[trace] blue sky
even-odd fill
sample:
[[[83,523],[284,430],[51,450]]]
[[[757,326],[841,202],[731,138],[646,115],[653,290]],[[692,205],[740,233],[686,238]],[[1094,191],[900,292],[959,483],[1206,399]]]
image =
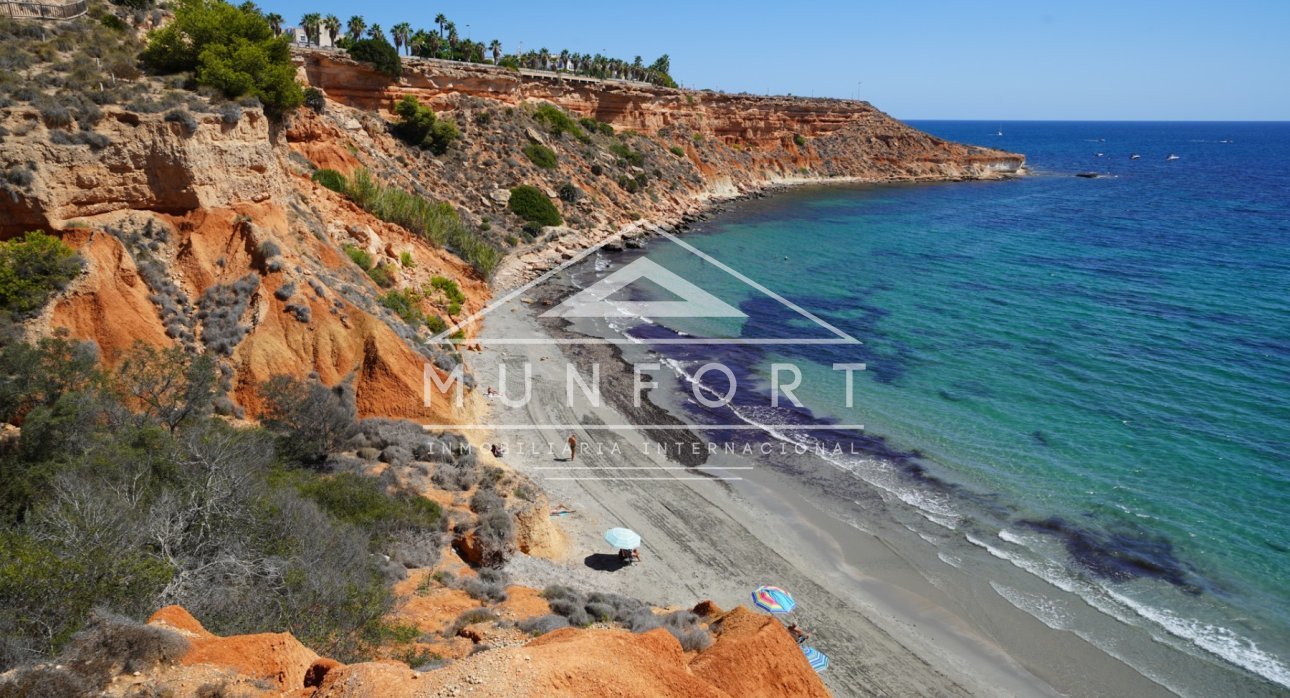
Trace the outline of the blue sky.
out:
[[[261,0],[266,11],[277,11],[293,24],[304,12],[334,13],[344,21],[356,13],[387,28],[400,21],[431,28],[435,14],[444,12],[463,36],[485,41],[498,38],[507,52],[541,48],[613,55],[629,59],[640,53],[648,63],[664,52],[670,55],[674,75],[684,86],[750,92],[863,98],[897,117],[909,119],[1037,119],[1290,120],[1290,0],[1226,0],[1222,2],[1085,0],[1080,2],[854,0],[850,2],[721,2],[654,0],[648,2],[434,1],[387,0],[361,4],[325,0]]]

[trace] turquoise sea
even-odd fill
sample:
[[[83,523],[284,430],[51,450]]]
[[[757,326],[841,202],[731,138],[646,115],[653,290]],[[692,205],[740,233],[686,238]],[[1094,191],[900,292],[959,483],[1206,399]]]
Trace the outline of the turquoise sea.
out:
[[[914,122],[916,126],[944,138],[1026,153],[1032,176],[1001,182],[792,189],[740,204],[685,233],[683,240],[861,341],[859,345],[746,345],[658,348],[681,371],[715,359],[736,367],[738,418],[765,424],[802,424],[776,436],[804,443],[858,442],[873,457],[895,465],[881,476],[863,472],[855,455],[836,456],[833,463],[896,493],[933,523],[967,532],[969,540],[1065,589],[1083,592],[1094,606],[1281,687],[1290,688],[1290,123]],[[746,312],[746,319],[694,320],[665,319],[630,330],[645,342],[671,336],[825,338],[814,324],[683,247],[662,241],[644,254]],[[765,393],[775,359],[802,366],[801,408],[769,406]],[[856,379],[854,408],[845,407],[842,379],[833,362],[866,362]],[[725,378],[709,371],[707,389],[725,393]],[[863,436],[827,424],[865,424]],[[1106,175],[1093,180],[1072,175],[1093,171]]]

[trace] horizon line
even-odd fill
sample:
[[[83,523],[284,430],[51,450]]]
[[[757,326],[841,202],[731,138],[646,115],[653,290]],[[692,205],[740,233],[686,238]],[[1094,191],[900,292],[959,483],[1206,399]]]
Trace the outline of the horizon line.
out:
[[[914,117],[892,117],[904,122],[919,121],[970,122],[993,123],[1268,123],[1272,124],[1285,123],[1290,123],[1290,118],[1278,119],[1183,119],[1171,118],[1143,119],[1101,118],[1097,119],[1083,118],[995,118],[960,118],[938,117],[934,118]]]

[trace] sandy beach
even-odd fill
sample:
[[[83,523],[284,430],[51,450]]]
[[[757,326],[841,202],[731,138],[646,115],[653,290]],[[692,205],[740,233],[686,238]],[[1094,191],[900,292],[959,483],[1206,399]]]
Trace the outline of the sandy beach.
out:
[[[524,364],[532,367],[532,397],[525,405],[512,407],[495,397],[488,400],[486,424],[472,435],[476,443],[504,443],[508,465],[532,477],[547,493],[553,506],[573,512],[555,517],[569,536],[569,553],[558,562],[519,556],[510,565],[518,582],[539,587],[557,583],[628,594],[662,606],[687,607],[707,598],[724,608],[749,603],[749,591],[763,583],[791,589],[800,604],[793,618],[814,633],[810,642],[833,658],[824,679],[835,695],[1169,695],[1167,690],[1073,634],[1052,629],[1001,599],[986,578],[975,578],[937,559],[936,550],[893,519],[883,497],[791,453],[776,468],[738,454],[713,454],[697,469],[681,463],[676,452],[704,448],[704,438],[683,428],[651,432],[607,426],[658,422],[674,389],[662,372],[655,376],[662,385],[650,394],[662,407],[645,404],[635,411],[623,387],[631,377],[611,346],[538,344],[488,346],[467,355],[467,363],[482,386],[498,386],[499,365],[506,364],[511,397],[520,395]],[[535,317],[552,300],[530,293],[492,311],[485,320],[482,339],[550,336],[552,325]],[[579,394],[572,407],[566,406],[566,365],[571,360],[590,376],[589,363],[601,363],[602,406],[593,406]],[[627,526],[642,534],[644,563],[620,569],[601,533],[614,526]],[[577,460],[568,462],[565,442],[572,431],[581,443]],[[834,491],[836,502],[822,501],[820,491]],[[864,513],[860,520],[838,512],[858,510]],[[673,452],[659,442],[678,441]]]

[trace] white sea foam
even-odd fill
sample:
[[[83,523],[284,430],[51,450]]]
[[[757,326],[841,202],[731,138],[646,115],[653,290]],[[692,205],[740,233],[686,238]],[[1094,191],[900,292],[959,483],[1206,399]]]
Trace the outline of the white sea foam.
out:
[[[1001,541],[1025,549],[1027,554],[1011,551],[965,532],[965,538],[994,557],[1005,561],[1062,591],[1077,595],[1098,611],[1130,626],[1141,628],[1157,641],[1176,647],[1176,641],[1170,641],[1138,622],[1145,619],[1166,630],[1170,636],[1222,658],[1283,686],[1290,687],[1290,667],[1252,641],[1227,629],[1180,617],[1168,611],[1144,605],[1080,577],[1067,567],[1044,554],[1042,540],[1031,540],[1016,532],[1004,529],[997,534]],[[928,521],[954,531],[962,518],[943,497],[896,482],[900,475],[891,464],[876,459],[832,455],[826,450],[813,450],[826,461],[905,503]],[[993,589],[1009,603],[1053,629],[1069,630],[1072,622],[1071,612],[1057,601],[990,581]],[[815,440],[809,435],[771,428],[732,406],[731,411],[746,423],[759,427],[772,438],[795,445],[810,445]],[[1100,641],[1081,632],[1076,634],[1133,667],[1147,678],[1172,690],[1167,679],[1114,651],[1115,641]],[[664,364],[687,382],[695,384],[694,378],[679,361],[663,359]],[[962,559],[941,548],[936,555],[943,563],[962,569]],[[714,398],[721,396],[700,382],[698,387]],[[939,547],[939,542],[919,532],[924,540]],[[1126,511],[1140,517],[1150,516]]]
[[[1176,640],[1181,640],[1194,651],[1203,650],[1283,686],[1290,687],[1290,667],[1280,658],[1262,649],[1254,642],[1229,629],[1182,617],[1170,611],[1144,604],[1102,585],[1093,584],[1075,576],[1065,567],[1045,559],[1035,560],[990,544],[969,534],[965,536],[969,542],[1064,591],[1077,595],[1098,611],[1127,625],[1143,629],[1155,640],[1182,650]],[[1008,530],[999,532],[999,538],[1037,553],[1034,542]],[[1171,642],[1140,622],[1145,619],[1177,639]],[[1128,661],[1111,652],[1110,646],[1093,638],[1084,638],[1121,659]],[[1162,678],[1149,674],[1134,663],[1129,663],[1153,680],[1161,684]]]
[[[1284,687],[1290,688],[1290,667],[1280,658],[1260,648],[1258,644],[1230,629],[1179,616],[1170,611],[1144,604],[1117,592],[1108,590],[1110,595],[1142,617],[1155,623],[1171,634],[1187,641],[1223,659],[1246,669]]]
[[[955,530],[961,517],[948,502],[948,498],[920,487],[898,482],[900,475],[889,463],[871,458],[863,458],[850,454],[836,454],[809,434],[771,427],[759,419],[752,408],[732,406],[728,408],[743,422],[760,428],[771,437],[789,444],[805,447],[831,464],[858,477],[865,482],[898,499],[930,522],[950,530]],[[713,399],[723,397],[694,378],[681,362],[665,358],[661,361],[680,377]],[[810,430],[813,425],[802,425],[803,430]],[[774,414],[768,417],[774,422]]]
[[[1039,620],[1047,626],[1056,630],[1070,630],[1071,613],[1058,601],[1038,594],[1029,593],[991,581],[990,586],[1003,598],[1017,608]]]

